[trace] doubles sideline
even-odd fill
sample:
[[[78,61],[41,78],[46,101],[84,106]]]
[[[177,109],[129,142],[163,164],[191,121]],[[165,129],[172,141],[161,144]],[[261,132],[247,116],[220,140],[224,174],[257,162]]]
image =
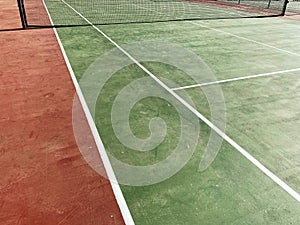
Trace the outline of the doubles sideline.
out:
[[[267,168],[243,148],[216,126],[205,117],[171,89],[164,83],[153,74],[139,62],[131,55],[120,46],[106,34],[92,23],[73,7],[63,0],[61,1],[78,15],[89,24],[98,32],[110,42],[125,55],[135,64],[146,73],[163,88],[174,97],[181,103],[186,107],[195,115],[206,124],[219,135],[227,142],[238,151],[262,172],[271,179],[283,189],[296,200],[300,203],[300,195],[288,185]],[[97,136],[102,145],[99,147],[104,147],[98,134]],[[91,121],[92,125],[96,129],[95,125],[93,121]],[[105,152],[104,148],[101,150]]]
[[[135,224],[126,202],[120,187],[117,182],[111,182],[117,180],[104,146],[97,129],[84,97],[80,87],[73,70],[67,56],[63,46],[57,32],[55,28],[53,28],[56,38],[58,42],[66,64],[68,69],[76,91],[76,93],[82,106],[84,112],[89,126],[96,144],[98,151],[104,166],[117,202],[126,225],[133,225]],[[49,12],[44,1],[43,3],[51,23],[53,26],[53,22]]]

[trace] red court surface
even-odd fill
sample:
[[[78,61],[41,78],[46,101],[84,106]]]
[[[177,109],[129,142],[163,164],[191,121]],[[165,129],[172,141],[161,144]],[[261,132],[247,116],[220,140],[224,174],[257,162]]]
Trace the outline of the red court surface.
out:
[[[17,1],[11,0],[1,0],[0,3],[0,30],[10,29],[15,28],[20,28],[21,24],[20,18],[19,14]]]
[[[74,138],[72,126],[72,106],[75,90],[53,29],[31,29],[0,32],[0,221],[0,225],[23,224],[32,225],[36,224],[83,225],[95,224],[99,225],[124,224],[124,222],[109,181],[99,175],[86,163],[81,154]],[[12,0],[0,0],[0,7],[0,30],[21,28],[16,1]],[[82,122],[85,127],[87,139],[92,138],[82,111]],[[99,158],[94,142],[90,142],[89,147],[95,156]]]

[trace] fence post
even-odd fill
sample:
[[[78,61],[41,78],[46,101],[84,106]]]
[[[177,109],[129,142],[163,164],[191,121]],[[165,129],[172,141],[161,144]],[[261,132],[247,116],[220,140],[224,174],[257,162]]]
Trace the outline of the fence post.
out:
[[[269,9],[271,4],[271,1],[273,0],[269,0],[267,8]]]
[[[27,18],[26,20],[26,15],[25,11],[24,4],[23,0],[17,0],[18,4],[19,11],[22,24],[23,29],[25,29],[28,27]]]
[[[282,11],[281,16],[284,16],[286,12],[287,6],[289,2],[289,0],[284,0],[284,3]]]

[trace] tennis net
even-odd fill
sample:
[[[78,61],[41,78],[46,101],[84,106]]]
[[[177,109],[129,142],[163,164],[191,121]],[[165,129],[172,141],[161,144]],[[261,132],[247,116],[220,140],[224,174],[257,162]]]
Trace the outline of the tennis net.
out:
[[[290,0],[288,6],[287,10],[288,12],[300,14],[300,0]]]
[[[79,13],[92,23],[101,25],[110,24],[143,23],[188,20],[199,20],[216,19],[239,18],[277,16],[285,14],[284,13],[287,0],[88,0],[44,0],[44,3],[40,0],[19,0],[24,1],[24,5],[28,26],[47,26],[51,25],[46,15],[35,9],[43,7],[45,3],[55,26],[61,26],[84,25],[88,22],[78,15]]]

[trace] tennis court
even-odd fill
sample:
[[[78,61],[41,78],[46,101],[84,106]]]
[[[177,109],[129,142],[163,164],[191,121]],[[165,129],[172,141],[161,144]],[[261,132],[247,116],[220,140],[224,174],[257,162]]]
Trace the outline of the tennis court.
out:
[[[300,141],[299,137],[300,119],[300,22],[280,17],[250,18],[280,13],[281,1],[271,2],[271,10],[236,10],[226,4],[221,7],[196,1],[121,1],[117,5],[99,8],[95,3],[94,14],[83,1],[44,1],[54,24],[64,27],[56,30],[83,95],[80,104],[86,104],[86,113],[92,117],[113,169],[135,224],[296,224],[300,223]],[[76,136],[81,127],[74,125],[74,132],[79,144],[82,137]],[[257,1],[253,7],[269,2]],[[105,17],[97,17],[98,12]]]

